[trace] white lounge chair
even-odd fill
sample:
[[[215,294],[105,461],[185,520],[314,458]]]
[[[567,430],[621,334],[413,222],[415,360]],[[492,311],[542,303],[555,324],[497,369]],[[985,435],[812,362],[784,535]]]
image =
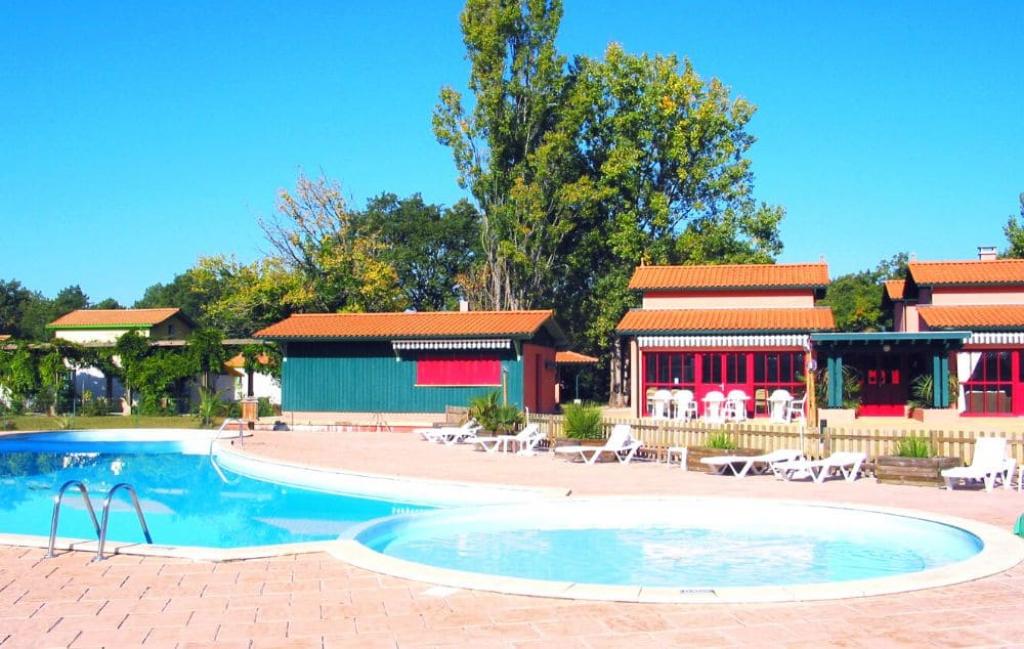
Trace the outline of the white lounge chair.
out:
[[[833,452],[829,457],[819,460],[794,460],[782,462],[778,462],[773,465],[773,473],[779,478],[787,480],[803,477],[811,477],[815,483],[822,483],[828,477],[837,472],[848,482],[853,482],[861,474],[863,464],[867,458],[864,452],[843,452]]]
[[[617,424],[613,429],[605,444],[599,447],[595,446],[572,445],[554,448],[554,453],[568,455],[573,459],[577,457],[587,464],[594,464],[603,453],[613,453],[618,461],[622,463],[629,463],[639,449],[643,446],[642,442],[633,438],[630,426],[625,424]]]
[[[955,484],[962,480],[968,483],[980,480],[984,485],[986,491],[991,492],[997,481],[1001,482],[1006,489],[1011,489],[1010,484],[1015,465],[1015,460],[1006,456],[1006,439],[1001,437],[979,437],[975,442],[974,452],[970,466],[956,467],[942,470],[941,475],[945,480],[947,489],[952,490]]]
[[[730,455],[707,457],[700,460],[702,464],[716,467],[718,474],[728,475],[729,470],[735,477],[743,477],[752,471],[756,474],[762,474],[770,472],[775,473],[775,465],[782,463],[802,459],[803,455],[801,451],[793,449],[781,449],[764,454],[753,456],[740,456]]]
[[[439,442],[443,441],[449,436],[473,429],[479,429],[479,425],[474,419],[470,418],[460,426],[449,426],[413,429],[413,433],[419,435],[423,440],[435,442]]]
[[[473,441],[485,451],[489,453],[500,451],[505,452],[511,447],[516,448],[517,452],[524,455],[532,453],[537,445],[545,436],[540,432],[539,424],[534,423],[528,425],[516,434],[512,435],[500,435],[492,437],[476,437]]]

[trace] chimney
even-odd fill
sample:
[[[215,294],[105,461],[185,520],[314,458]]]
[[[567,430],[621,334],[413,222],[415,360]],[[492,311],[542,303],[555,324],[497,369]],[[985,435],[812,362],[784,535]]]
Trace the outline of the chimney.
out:
[[[981,261],[992,261],[997,259],[997,250],[995,246],[978,246],[978,259]]]
[[[469,301],[463,298],[459,298],[459,312],[468,312],[470,309]]]

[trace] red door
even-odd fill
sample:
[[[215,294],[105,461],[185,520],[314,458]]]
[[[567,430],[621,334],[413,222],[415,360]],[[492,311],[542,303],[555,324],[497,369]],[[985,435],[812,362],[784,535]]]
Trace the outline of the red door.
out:
[[[905,405],[909,397],[905,354],[890,354],[864,356],[861,398],[861,404],[858,410],[858,416],[881,416],[900,417],[905,416]]]

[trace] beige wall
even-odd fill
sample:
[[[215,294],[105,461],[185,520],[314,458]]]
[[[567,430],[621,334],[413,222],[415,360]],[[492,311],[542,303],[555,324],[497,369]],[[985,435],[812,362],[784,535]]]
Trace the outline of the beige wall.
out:
[[[932,289],[931,304],[948,306],[963,305],[997,305],[1012,304],[1019,305],[1024,304],[1024,291],[1019,287],[1004,287],[982,288],[978,287],[964,288],[952,288],[945,287]]]
[[[128,329],[70,329],[62,330],[56,329],[53,334],[57,338],[81,344],[90,343],[115,343],[117,339],[128,331]],[[137,333],[144,337],[149,337],[149,331],[145,329],[136,329]]]
[[[126,328],[113,328],[109,329],[54,329],[54,337],[81,344],[92,343],[113,343],[130,329]],[[140,336],[157,340],[172,339],[179,340],[187,338],[193,329],[183,320],[176,316],[149,329],[141,328],[135,330]]]
[[[764,290],[760,291],[701,291],[649,292],[644,294],[642,308],[654,310],[661,309],[741,308],[810,308],[814,306],[814,295],[812,290]]]

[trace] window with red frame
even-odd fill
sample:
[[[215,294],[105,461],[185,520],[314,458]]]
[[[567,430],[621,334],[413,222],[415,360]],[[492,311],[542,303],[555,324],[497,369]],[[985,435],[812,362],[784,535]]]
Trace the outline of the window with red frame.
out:
[[[966,412],[972,414],[1009,414],[1013,412],[1013,392],[1015,387],[1013,365],[1019,363],[1018,352],[1007,350],[968,353],[962,358],[971,364],[970,377],[963,384]]]
[[[481,355],[440,356],[424,355],[417,360],[416,385],[421,386],[497,386],[501,384],[501,362],[498,358]]]

